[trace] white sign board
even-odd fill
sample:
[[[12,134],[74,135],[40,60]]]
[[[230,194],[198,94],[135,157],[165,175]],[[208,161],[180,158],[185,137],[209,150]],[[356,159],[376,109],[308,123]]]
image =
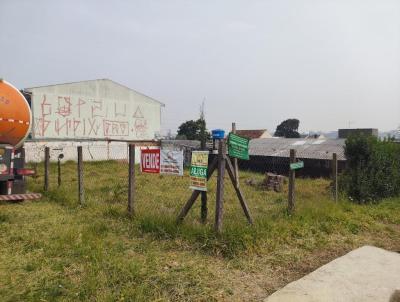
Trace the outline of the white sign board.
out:
[[[160,172],[162,174],[166,174],[183,176],[183,152],[182,150],[178,151],[173,150],[161,149],[161,153]]]
[[[125,88],[122,92],[120,87],[114,84],[116,93],[113,93],[113,86],[109,83],[105,83],[106,87],[101,86],[91,90],[86,86],[64,89],[60,89],[32,88],[33,138],[60,139],[75,139],[84,138],[128,140],[149,140],[154,139],[156,133],[160,131],[160,110],[161,104],[150,98]]]

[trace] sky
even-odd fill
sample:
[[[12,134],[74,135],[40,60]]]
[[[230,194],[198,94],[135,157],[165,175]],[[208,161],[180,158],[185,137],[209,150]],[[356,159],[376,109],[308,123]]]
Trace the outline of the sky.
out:
[[[373,127],[383,131],[398,128],[400,124],[400,0],[242,0],[164,0],[124,1],[76,0],[62,1],[0,0],[0,76],[19,88],[101,78],[111,79],[165,103],[162,113],[162,128],[164,133],[170,129],[173,133],[183,121],[199,118],[200,103],[205,102],[205,113],[208,129],[230,129],[232,122],[236,122],[238,129],[267,129],[272,133],[281,121],[288,118],[299,118],[301,132],[334,130],[347,127]]]

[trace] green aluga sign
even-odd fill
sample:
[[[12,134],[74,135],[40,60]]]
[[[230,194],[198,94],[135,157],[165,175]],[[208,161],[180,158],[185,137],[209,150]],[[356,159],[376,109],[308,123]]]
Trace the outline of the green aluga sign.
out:
[[[203,178],[207,178],[207,167],[201,167],[191,166],[190,171],[190,176],[195,177]]]
[[[190,173],[190,188],[194,190],[207,191],[207,183],[208,165],[208,161],[209,151],[193,151],[192,154]]]
[[[249,139],[241,137],[233,133],[230,133],[228,139],[228,152],[229,156],[245,160],[249,160]]]
[[[297,161],[299,162],[291,163],[290,165],[290,169],[293,170],[300,169],[304,167],[304,162],[302,161]]]

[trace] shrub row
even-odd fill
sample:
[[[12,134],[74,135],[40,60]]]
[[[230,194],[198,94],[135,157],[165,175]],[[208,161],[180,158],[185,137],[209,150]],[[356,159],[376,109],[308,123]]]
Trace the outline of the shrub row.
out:
[[[345,153],[347,160],[347,166],[345,172],[341,175],[339,180],[341,189],[354,201],[360,203],[374,202],[387,197],[400,196],[400,144],[395,142],[391,139],[387,139],[381,140],[372,136],[352,136],[347,139],[345,145]]]

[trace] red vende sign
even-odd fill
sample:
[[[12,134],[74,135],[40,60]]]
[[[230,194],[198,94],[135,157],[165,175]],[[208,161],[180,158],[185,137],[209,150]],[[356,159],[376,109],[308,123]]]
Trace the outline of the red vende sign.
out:
[[[141,150],[141,171],[145,173],[160,173],[160,149],[145,149]]]

